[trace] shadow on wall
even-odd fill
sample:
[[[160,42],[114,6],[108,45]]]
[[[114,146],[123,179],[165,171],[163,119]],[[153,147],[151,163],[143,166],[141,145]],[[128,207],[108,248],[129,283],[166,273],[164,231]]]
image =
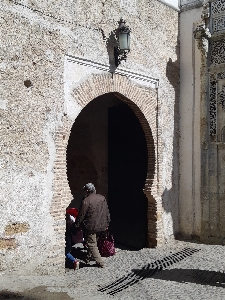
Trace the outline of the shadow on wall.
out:
[[[115,61],[114,48],[117,44],[116,34],[116,30],[110,33],[109,38],[108,38],[106,43],[107,47],[107,50],[109,58],[109,62],[110,70],[108,71],[112,72],[110,73],[115,72],[115,71],[117,67],[115,64]]]
[[[79,208],[80,206],[81,200],[84,196],[82,188],[83,188],[84,184],[88,182],[92,182],[95,186],[97,186],[97,182],[98,176],[97,172],[93,164],[87,156],[83,155],[76,155],[76,152],[72,150],[74,145],[71,141],[68,148],[67,163],[67,175],[69,180],[68,181],[73,197],[73,199],[70,204],[69,207],[74,207]],[[73,133],[72,131],[71,138],[72,136],[72,141],[76,139],[74,138],[73,137]]]
[[[118,28],[113,31],[112,30],[108,38],[105,35],[102,29],[102,31],[101,31],[103,39],[103,40],[106,44],[106,48],[108,53],[109,61],[109,72],[112,73],[117,69],[118,65],[116,65],[116,60],[119,65],[121,60],[126,60],[126,53],[125,55],[119,54],[118,56],[115,52],[116,47],[118,47]],[[118,27],[120,24],[120,22],[118,22]]]
[[[166,75],[168,79],[174,90],[175,96],[174,106],[173,110],[174,116],[174,124],[173,147],[173,153],[172,168],[171,177],[172,187],[169,189],[165,189],[162,196],[162,204],[165,211],[168,215],[168,224],[164,224],[164,228],[167,228],[170,218],[172,218],[173,228],[168,232],[167,241],[174,235],[176,239],[179,229],[179,205],[178,201],[179,183],[179,139],[179,97],[180,93],[179,82],[179,67],[180,63],[179,58],[179,42],[177,42],[176,51],[177,56],[177,60],[173,62],[170,57],[166,68]],[[165,142],[164,142],[166,147],[166,140]]]

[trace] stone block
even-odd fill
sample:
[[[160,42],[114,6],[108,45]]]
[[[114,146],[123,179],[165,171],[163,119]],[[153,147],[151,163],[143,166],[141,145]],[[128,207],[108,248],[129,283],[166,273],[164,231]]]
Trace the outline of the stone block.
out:
[[[26,232],[30,229],[30,225],[29,224],[24,222],[25,223],[14,223],[6,225],[5,230],[5,235],[10,235]]]
[[[18,246],[17,245],[14,238],[4,239],[5,238],[0,238],[0,250],[7,249],[14,249]]]

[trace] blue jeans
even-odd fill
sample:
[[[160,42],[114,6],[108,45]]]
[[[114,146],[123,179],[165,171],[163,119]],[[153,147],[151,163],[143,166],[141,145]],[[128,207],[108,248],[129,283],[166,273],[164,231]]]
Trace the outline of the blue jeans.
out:
[[[72,255],[70,252],[66,254],[66,258],[67,258],[73,262],[76,260]]]
[[[72,248],[71,236],[70,232],[66,232],[66,247],[65,252],[66,258],[72,261],[72,262],[76,261],[76,260],[72,255],[70,252]]]

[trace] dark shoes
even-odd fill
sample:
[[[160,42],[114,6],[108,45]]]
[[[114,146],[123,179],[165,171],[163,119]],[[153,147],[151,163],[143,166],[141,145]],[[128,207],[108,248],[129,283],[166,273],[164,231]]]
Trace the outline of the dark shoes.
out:
[[[96,263],[97,267],[100,268],[104,268],[104,264],[102,264]],[[86,259],[84,260],[85,264],[89,264],[90,262],[90,260],[88,259]]]
[[[90,259],[85,259],[84,262],[85,260],[85,264],[89,264],[90,263]]]

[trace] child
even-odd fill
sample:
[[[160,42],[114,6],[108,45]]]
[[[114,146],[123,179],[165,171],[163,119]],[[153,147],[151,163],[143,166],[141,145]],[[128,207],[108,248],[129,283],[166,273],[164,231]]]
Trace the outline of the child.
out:
[[[72,230],[72,225],[75,221],[75,218],[69,214],[67,212],[66,215],[66,247],[65,252],[66,258],[72,261],[73,262],[74,270],[78,270],[79,268],[79,261],[77,259],[73,257],[71,253],[70,254],[72,247],[72,236],[71,238]]]

